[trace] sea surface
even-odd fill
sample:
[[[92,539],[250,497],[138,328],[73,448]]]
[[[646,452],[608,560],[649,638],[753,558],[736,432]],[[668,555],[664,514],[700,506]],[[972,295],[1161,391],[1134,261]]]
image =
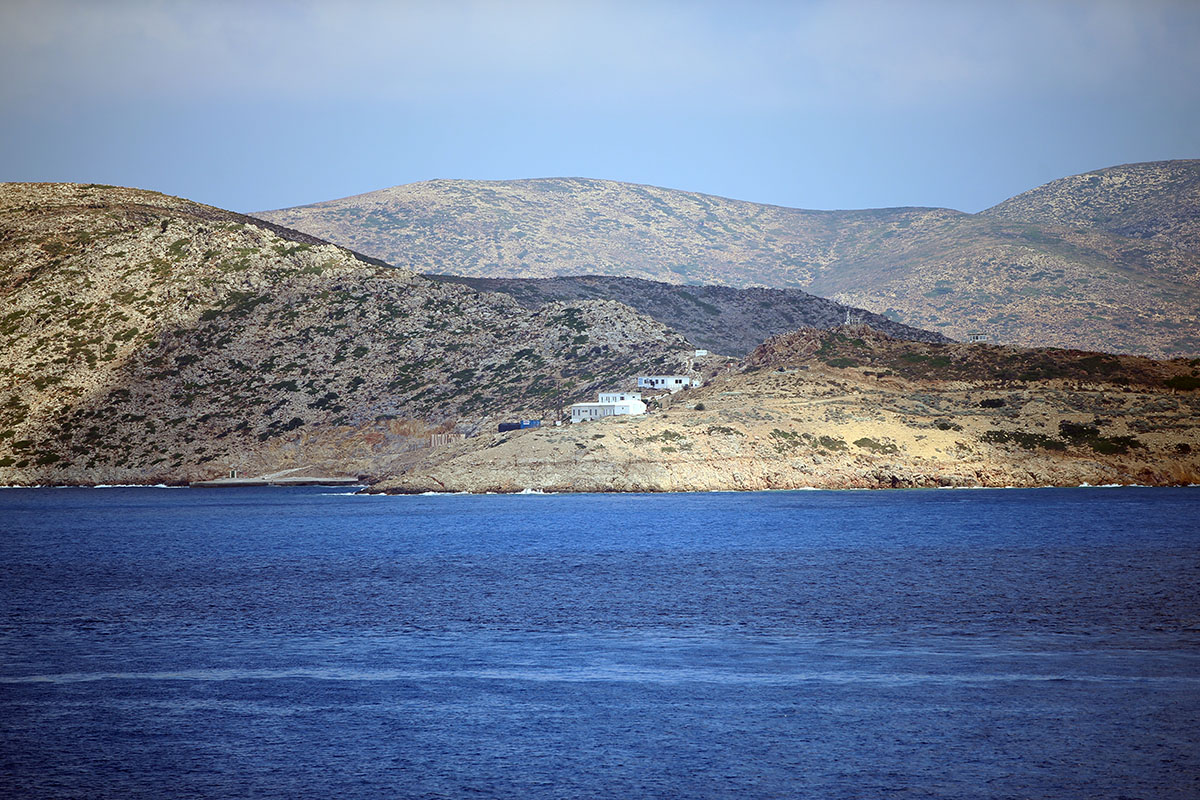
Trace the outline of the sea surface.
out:
[[[12,489],[0,491],[0,798],[1200,798],[1200,489],[1088,489],[737,493],[676,495],[362,496],[320,489]]]

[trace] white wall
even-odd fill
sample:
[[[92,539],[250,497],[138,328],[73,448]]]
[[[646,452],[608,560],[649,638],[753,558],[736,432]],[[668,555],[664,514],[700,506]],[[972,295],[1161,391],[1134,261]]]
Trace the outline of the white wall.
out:
[[[700,382],[685,375],[656,375],[654,376],[638,376],[637,381],[638,388],[647,388],[666,389],[672,392],[682,389],[700,385]]]
[[[607,393],[600,393],[598,399],[599,403],[624,403],[630,401],[642,401],[641,393],[637,392],[609,392]]]

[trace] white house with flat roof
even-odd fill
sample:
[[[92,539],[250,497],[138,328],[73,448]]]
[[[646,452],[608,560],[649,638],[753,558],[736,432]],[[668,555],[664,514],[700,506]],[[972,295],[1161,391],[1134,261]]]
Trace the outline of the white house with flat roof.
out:
[[[641,399],[641,394],[636,392],[607,392],[598,394],[598,402],[575,403],[570,406],[571,418],[572,423],[596,420],[611,416],[632,415],[640,415],[646,413],[646,405]]]
[[[608,392],[598,394],[598,401],[601,403],[626,403],[630,401],[642,401],[642,396],[640,392]]]
[[[668,390],[673,393],[686,388],[700,385],[700,380],[684,375],[659,375],[655,376],[637,376],[637,387],[648,389]]]

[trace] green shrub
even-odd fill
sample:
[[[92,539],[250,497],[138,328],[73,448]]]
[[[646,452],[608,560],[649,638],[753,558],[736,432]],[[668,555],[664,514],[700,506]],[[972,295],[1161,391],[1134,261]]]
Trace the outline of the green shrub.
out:
[[[1100,432],[1098,427],[1091,425],[1061,421],[1059,425],[1060,434],[1065,438],[1076,443],[1082,442],[1099,436]]]
[[[771,431],[769,435],[773,440],[772,445],[777,452],[782,453],[795,449],[805,443],[802,435],[790,431],[786,431],[776,428]],[[714,426],[709,429],[710,434],[714,431],[735,433],[734,429]]]
[[[894,454],[899,452],[898,447],[892,443],[881,443],[871,438],[864,437],[854,441],[853,444],[858,447],[870,450],[873,452],[884,454]]]
[[[1179,375],[1165,381],[1166,386],[1173,389],[1189,391],[1200,388],[1200,377],[1185,375]]]
[[[1060,432],[1063,436],[1074,444],[1080,446],[1087,446],[1097,453],[1108,455],[1127,453],[1131,448],[1144,448],[1143,444],[1133,436],[1102,436],[1098,423],[1091,425],[1062,421],[1059,426]],[[1103,422],[1097,419],[1097,423]]]
[[[707,435],[733,435],[744,436],[745,434],[737,430],[727,426],[710,426],[707,430]],[[775,435],[773,431],[772,435]]]
[[[1005,431],[994,429],[985,432],[980,439],[985,442],[995,444],[1014,444],[1024,449],[1031,450],[1039,448],[1056,451],[1066,451],[1066,443],[1043,434],[1014,431]]]
[[[1120,436],[1108,437],[1098,436],[1090,439],[1086,442],[1095,452],[1108,455],[1115,454],[1125,454],[1132,448],[1139,448],[1144,449],[1144,445],[1133,436]]]

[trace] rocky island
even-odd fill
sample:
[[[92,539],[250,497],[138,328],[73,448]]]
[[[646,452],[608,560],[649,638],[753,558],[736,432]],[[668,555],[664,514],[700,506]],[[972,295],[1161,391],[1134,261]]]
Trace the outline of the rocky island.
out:
[[[273,223],[142,190],[79,184],[3,184],[0,198],[0,485],[175,484],[285,474],[360,479],[374,491],[689,491],[734,489],[1195,483],[1200,469],[1200,359],[1160,360],[1099,352],[963,343],[795,290],[683,287],[625,278],[574,278],[547,283],[424,277],[443,265],[406,270]],[[698,387],[648,397],[650,413],[571,425],[567,408],[600,392],[634,390],[638,376],[679,374]],[[725,353],[696,348],[706,320],[720,345]],[[500,422],[540,419],[540,427],[499,432]],[[749,352],[747,335],[770,336]]]

